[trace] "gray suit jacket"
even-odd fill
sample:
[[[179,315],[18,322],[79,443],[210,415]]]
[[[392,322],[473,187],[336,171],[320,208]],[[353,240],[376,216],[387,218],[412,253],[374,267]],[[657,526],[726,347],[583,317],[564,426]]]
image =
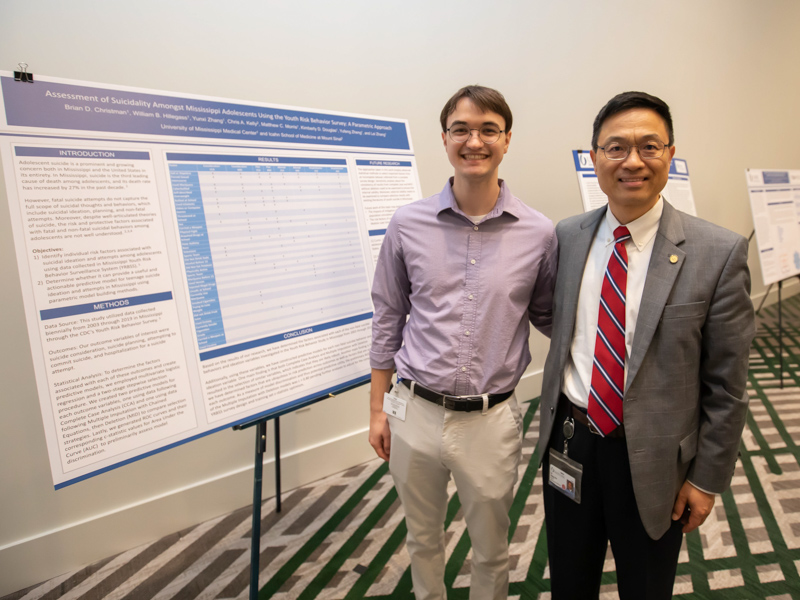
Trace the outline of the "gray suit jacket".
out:
[[[665,202],[646,278],[629,364],[623,404],[623,416],[635,496],[641,518],[649,536],[658,540],[668,529],[677,492],[687,478],[700,489],[719,494],[729,487],[749,403],[746,391],[749,349],[755,330],[747,256],[747,240],[736,233],[678,211]],[[554,301],[552,343],[545,364],[541,408],[539,451],[540,461],[546,452],[574,330],[580,285],[591,243],[605,213],[606,207],[564,220],[556,228],[560,250]]]

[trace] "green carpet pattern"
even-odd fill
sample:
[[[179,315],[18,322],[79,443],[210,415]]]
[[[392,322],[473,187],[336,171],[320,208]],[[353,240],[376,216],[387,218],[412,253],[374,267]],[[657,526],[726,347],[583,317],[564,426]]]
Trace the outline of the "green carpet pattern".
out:
[[[680,600],[800,599],[800,350],[800,295],[783,302],[784,388],[780,387],[779,346],[777,304],[762,310],[758,332],[752,348],[749,374],[750,410],[731,489],[719,498],[710,517],[700,529],[684,537],[673,597]],[[413,600],[405,541],[404,516],[385,463],[377,459],[285,494],[281,514],[274,513],[274,500],[263,503],[261,550],[260,599]],[[251,506],[245,508],[11,595],[1,600],[100,600],[247,599]],[[538,399],[526,404],[523,456],[510,520],[511,581],[509,599],[550,599],[541,474],[537,468]],[[452,483],[445,526],[447,549],[446,583],[450,600],[468,599],[471,546],[457,494]],[[601,599],[618,599],[613,560],[609,551],[604,570]]]

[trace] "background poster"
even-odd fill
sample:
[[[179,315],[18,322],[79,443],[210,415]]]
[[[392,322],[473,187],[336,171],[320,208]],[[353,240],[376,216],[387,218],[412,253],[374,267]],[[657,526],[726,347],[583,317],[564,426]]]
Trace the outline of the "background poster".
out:
[[[800,170],[776,170],[746,169],[746,177],[764,284],[768,285],[800,274]]]

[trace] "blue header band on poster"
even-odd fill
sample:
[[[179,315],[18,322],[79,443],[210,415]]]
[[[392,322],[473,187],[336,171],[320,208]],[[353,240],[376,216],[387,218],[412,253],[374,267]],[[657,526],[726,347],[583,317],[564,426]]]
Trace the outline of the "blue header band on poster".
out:
[[[388,229],[380,229],[376,230],[370,230],[368,233],[369,236],[376,236],[385,235],[387,230]]]
[[[164,301],[172,299],[172,292],[158,293],[126,298],[121,298],[59,308],[42,310],[40,312],[40,318],[42,321],[78,315],[82,314],[93,313],[121,308],[128,308],[134,306]]]
[[[159,135],[176,137],[278,142],[294,144],[403,150],[410,150],[410,142],[405,123],[393,121],[217,101],[194,99],[163,95],[40,81],[35,85],[21,86],[10,77],[1,77],[0,81],[8,125],[35,128]]]
[[[356,160],[357,166],[368,166],[391,167],[411,167],[412,163],[409,161],[398,161],[376,160]]]
[[[589,171],[594,173],[594,166],[589,151],[573,150],[573,158],[576,170],[580,172]]]
[[[673,159],[670,165],[669,173],[670,175],[681,176],[689,179],[689,172],[688,165],[685,159],[681,159],[673,158]],[[680,167],[680,170],[677,168]]]
[[[373,314],[371,312],[327,323],[311,326],[258,339],[200,353],[199,356],[201,362],[218,357],[236,353],[255,348],[291,339],[365,320],[372,318]]]
[[[226,162],[249,163],[280,164],[308,164],[331,165],[346,165],[346,159],[313,158],[305,157],[280,157],[258,156],[246,156],[223,154],[210,155],[206,154],[182,153],[167,153],[167,161],[174,161],[197,162]]]
[[[789,171],[762,171],[763,180],[764,184],[789,184],[790,182]]]
[[[99,159],[142,160],[150,160],[150,153],[138,151],[124,151],[101,149],[69,148],[56,148],[22,147],[15,147],[15,155],[19,157],[36,157],[69,158]]]

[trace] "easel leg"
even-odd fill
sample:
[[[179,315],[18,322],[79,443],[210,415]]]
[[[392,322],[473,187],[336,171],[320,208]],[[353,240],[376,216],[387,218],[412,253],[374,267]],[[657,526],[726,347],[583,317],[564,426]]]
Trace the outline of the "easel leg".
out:
[[[256,446],[255,459],[252,528],[250,578],[250,600],[258,600],[258,585],[260,554],[260,531],[263,461],[266,445],[267,432],[266,419],[256,424]]]
[[[760,315],[760,312],[772,288],[773,284],[770,284],[767,290],[760,303],[758,308],[755,312],[756,316]]]
[[[274,425],[275,449],[274,453],[275,457],[275,478],[276,500],[276,512],[281,513],[281,477],[280,454],[280,418],[276,417],[274,420]]]
[[[783,379],[784,366],[783,355],[782,323],[782,299],[781,295],[782,289],[782,280],[778,282],[778,297],[779,335],[779,348],[780,358],[779,362],[780,374],[780,389],[784,388]]]

